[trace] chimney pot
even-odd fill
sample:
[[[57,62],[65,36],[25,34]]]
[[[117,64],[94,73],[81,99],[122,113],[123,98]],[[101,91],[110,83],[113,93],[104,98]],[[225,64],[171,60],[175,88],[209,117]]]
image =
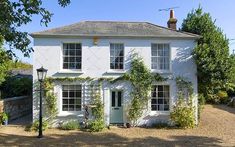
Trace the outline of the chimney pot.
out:
[[[170,12],[170,17],[167,23],[168,24],[168,28],[175,30],[176,30],[176,26],[177,20],[174,15],[174,10],[171,9]]]

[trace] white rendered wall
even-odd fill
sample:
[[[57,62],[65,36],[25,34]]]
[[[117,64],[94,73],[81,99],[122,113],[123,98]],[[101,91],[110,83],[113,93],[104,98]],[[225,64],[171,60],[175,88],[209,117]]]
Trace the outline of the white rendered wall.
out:
[[[116,39],[102,38],[98,40],[98,45],[93,45],[93,39],[85,39],[73,38],[69,39],[61,38],[35,38],[34,41],[33,76],[34,82],[37,78],[36,69],[42,66],[48,70],[47,77],[89,77],[95,78],[104,77],[117,77],[123,74],[123,72],[130,70],[130,57],[133,52],[137,52],[144,60],[146,65],[151,69],[151,43],[169,43],[171,48],[170,53],[171,56],[170,71],[158,71],[164,76],[170,78],[165,82],[161,84],[170,84],[170,108],[175,103],[176,97],[176,86],[174,78],[178,76],[186,77],[189,81],[193,82],[194,92],[197,96],[197,85],[196,66],[192,58],[191,53],[195,45],[195,40],[180,39],[162,39],[158,38],[154,39]],[[62,69],[62,43],[82,43],[82,71],[66,71]],[[110,51],[109,44],[112,43],[123,43],[125,48],[124,49],[125,62],[124,66],[125,70],[122,72],[117,73],[109,69],[110,63]],[[110,102],[110,90],[113,88],[117,88],[122,89],[126,91],[130,91],[131,89],[128,83],[122,83],[114,83],[117,85],[111,85],[107,84],[103,86],[102,93],[105,105],[105,119],[107,124],[109,124]],[[152,116],[157,116],[162,115],[168,116],[169,112],[152,112],[149,106],[141,121],[142,124],[152,119]],[[58,96],[58,108],[60,109],[61,99],[61,84],[59,84],[55,87],[55,91]],[[38,101],[36,97],[34,97],[34,104],[33,108],[34,118],[37,117]],[[127,93],[123,100],[128,101],[130,98]],[[59,115],[67,115],[60,111],[59,112]],[[79,112],[77,113],[83,114],[83,112]],[[124,121],[126,121],[125,116],[124,117]]]

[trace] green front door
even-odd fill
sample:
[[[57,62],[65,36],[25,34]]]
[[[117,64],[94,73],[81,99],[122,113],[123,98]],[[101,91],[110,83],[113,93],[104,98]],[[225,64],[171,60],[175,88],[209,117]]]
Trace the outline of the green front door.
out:
[[[111,108],[110,119],[110,123],[118,124],[119,123],[123,123],[123,109],[122,105],[123,99],[123,95],[122,91],[111,91]]]

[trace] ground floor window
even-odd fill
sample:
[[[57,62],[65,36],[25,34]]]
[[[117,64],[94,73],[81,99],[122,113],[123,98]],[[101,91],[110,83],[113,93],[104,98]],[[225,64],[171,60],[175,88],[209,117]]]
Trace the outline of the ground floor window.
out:
[[[62,85],[62,111],[81,111],[81,97],[82,93],[81,89],[81,85]]]
[[[154,111],[169,111],[169,101],[170,93],[169,89],[170,89],[169,85],[153,85],[152,88],[151,93],[152,97],[151,102],[151,110]]]

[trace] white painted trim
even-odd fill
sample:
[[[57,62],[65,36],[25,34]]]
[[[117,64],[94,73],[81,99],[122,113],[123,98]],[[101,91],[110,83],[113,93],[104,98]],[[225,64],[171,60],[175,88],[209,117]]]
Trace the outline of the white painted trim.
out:
[[[83,55],[84,57],[83,53],[83,49],[82,42],[80,41],[76,42],[78,41],[61,41],[60,46],[61,47],[60,54],[60,64],[59,62],[60,66],[60,70],[59,73],[80,73],[82,71],[83,67]],[[81,69],[63,69],[63,44],[64,44],[67,43],[81,44]]]
[[[109,64],[109,69],[108,67],[109,70],[108,71],[125,71],[125,43],[123,42],[118,42],[112,41],[114,42],[109,42],[109,60],[108,58]],[[111,69],[110,66],[110,61],[111,55],[110,48],[111,50],[110,45],[111,44],[123,44],[123,48],[124,46],[123,51],[123,69]],[[106,72],[108,73],[110,72]],[[111,72],[113,73],[115,72]]]
[[[159,40],[157,41],[151,42],[150,49],[151,54],[150,55],[150,66],[151,72],[156,73],[172,73],[172,51],[171,42],[169,41],[165,41]],[[152,54],[152,44],[169,44],[169,70],[162,70],[156,69],[152,69],[152,60],[151,62]]]
[[[152,96],[150,96],[150,115],[156,115],[156,114],[160,115],[158,114],[163,115],[169,115],[171,111],[172,101],[172,89],[173,87],[171,83],[167,81],[163,81],[161,82],[155,82],[151,85],[168,85],[169,87],[169,110],[167,111],[152,111],[151,108],[151,102]]]
[[[63,111],[62,108],[63,101],[62,88],[63,85],[81,85],[81,86],[83,89],[84,84],[79,82],[80,83],[74,82],[68,82],[64,83],[60,83],[58,86],[59,88],[58,92],[59,90],[59,105],[58,103],[59,109],[58,107],[59,112],[57,116],[61,116],[76,115],[83,115],[84,113],[83,106],[84,104],[83,101],[84,103],[83,98],[84,100],[83,94],[83,90],[82,88],[81,91],[81,110],[79,111]]]

